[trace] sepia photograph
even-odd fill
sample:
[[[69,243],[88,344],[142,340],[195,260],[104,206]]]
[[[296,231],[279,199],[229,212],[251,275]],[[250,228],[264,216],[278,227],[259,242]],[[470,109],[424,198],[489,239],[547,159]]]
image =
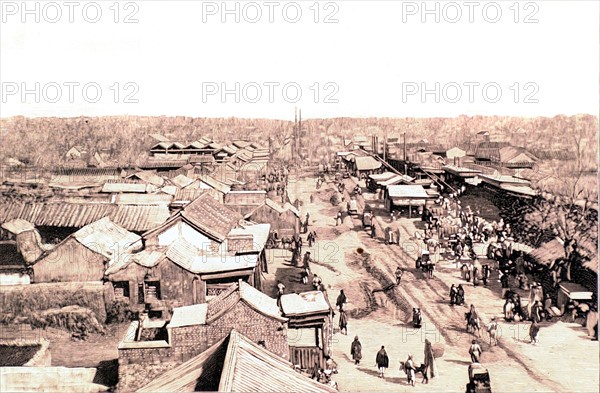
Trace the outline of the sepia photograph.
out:
[[[583,0],[410,1],[392,0],[201,1],[197,0],[0,0],[0,393],[190,392],[271,393],[402,392],[443,393],[600,392],[600,350],[598,342],[598,217],[600,82],[600,2]]]

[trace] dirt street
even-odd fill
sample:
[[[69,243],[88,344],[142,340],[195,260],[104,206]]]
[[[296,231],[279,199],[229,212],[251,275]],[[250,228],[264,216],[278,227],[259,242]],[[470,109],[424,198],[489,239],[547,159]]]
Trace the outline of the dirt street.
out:
[[[365,203],[377,214],[377,239],[372,239],[357,217],[345,217],[341,226],[336,226],[334,218],[340,207],[329,202],[335,184],[328,182],[316,191],[314,178],[296,179],[290,186],[291,199],[299,198],[301,215],[310,214],[310,230],[316,230],[318,237],[317,244],[310,250],[316,261],[310,268],[323,279],[331,304],[335,304],[340,289],[344,289],[348,299],[348,335],[343,335],[336,329],[334,336],[333,355],[339,366],[339,372],[334,378],[342,391],[392,391],[463,392],[468,381],[467,368],[470,363],[468,351],[473,335],[465,332],[464,307],[452,307],[447,303],[450,283],[462,283],[466,293],[466,303],[475,303],[486,324],[494,316],[501,317],[503,303],[496,278],[486,287],[474,287],[460,279],[460,273],[453,263],[439,261],[433,280],[425,278],[422,272],[415,269],[414,261],[421,244],[413,236],[420,224],[420,219],[401,218],[397,223],[401,228],[401,245],[384,245],[383,226],[390,224],[389,214],[384,210],[382,202],[374,199],[374,195],[366,193],[358,201],[361,214]],[[559,391],[598,392],[598,342],[591,342],[580,325],[560,322],[542,326],[539,345],[532,347],[528,335],[529,323],[511,324],[500,322],[499,346],[490,347],[487,332],[480,340],[483,349],[482,364],[490,371],[492,391],[513,392],[534,391],[538,392]],[[412,353],[417,364],[423,361],[424,338],[444,346],[445,354],[436,360],[440,375],[423,385],[419,374],[416,387],[407,385],[405,374],[399,370],[399,362],[406,360],[408,353]],[[270,256],[270,278],[283,280],[287,292],[312,290],[312,286],[299,283],[299,272],[289,265],[287,251],[272,250]],[[375,356],[381,345],[385,346],[391,362],[384,381],[378,377]],[[350,345],[355,335],[359,336],[363,349],[363,362],[355,367],[350,355]],[[400,285],[387,291],[377,291],[393,283],[396,266],[400,266],[406,271]],[[421,329],[412,328],[412,307],[420,307],[423,313],[423,325]],[[565,375],[566,368],[579,371],[580,378],[570,378]],[[347,179],[346,190],[352,189],[355,179]],[[314,197],[313,203],[308,202],[312,192]],[[337,315],[333,322],[337,326]]]

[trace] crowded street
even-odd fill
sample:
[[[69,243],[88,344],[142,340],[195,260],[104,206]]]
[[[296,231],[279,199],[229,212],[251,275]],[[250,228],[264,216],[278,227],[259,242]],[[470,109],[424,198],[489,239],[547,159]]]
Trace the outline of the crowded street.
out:
[[[313,276],[318,274],[333,308],[342,289],[348,300],[344,308],[347,317],[347,332],[341,333],[338,327],[339,311],[335,310],[332,358],[337,364],[337,373],[333,377],[340,391],[401,391],[413,389],[400,365],[411,357],[417,367],[425,360],[424,350],[427,339],[439,353],[435,356],[436,372],[425,385],[422,373],[417,372],[414,389],[429,392],[465,391],[465,386],[469,381],[469,366],[473,363],[469,350],[475,339],[481,350],[479,364],[488,372],[493,391],[510,392],[535,391],[567,391],[590,392],[598,390],[598,356],[582,356],[582,354],[598,354],[598,341],[592,341],[582,325],[554,317],[552,321],[540,321],[536,344],[532,343],[530,320],[506,322],[503,309],[505,302],[497,266],[492,265],[486,284],[474,286],[472,280],[466,281],[458,263],[447,258],[443,247],[431,247],[431,259],[437,263],[430,279],[422,269],[416,269],[415,261],[427,247],[423,240],[423,223],[420,216],[392,218],[377,194],[368,192],[364,181],[351,177],[344,180],[344,190],[353,190],[357,183],[362,191],[356,198],[359,215],[344,214],[340,223],[335,219],[345,204],[333,205],[329,200],[337,187],[333,177],[326,175],[325,183],[317,189],[314,177],[290,179],[288,192],[291,200],[299,199],[302,218],[309,214],[308,232],[316,231],[315,245],[303,249],[311,253],[310,275],[305,285],[300,278],[300,270],[291,266],[291,252],[275,248],[269,251],[269,277],[273,283],[272,293],[276,293],[275,284],[280,280],[290,292],[313,290]],[[481,329],[477,332],[467,332],[465,316],[472,304],[476,308]],[[450,306],[450,289],[453,284],[464,286],[464,304]],[[389,364],[382,379],[376,363],[376,355],[383,345],[389,358]],[[357,336],[362,346],[362,359],[359,364],[354,364],[350,349]],[[362,211],[373,211],[375,232],[362,226]],[[487,263],[486,242],[473,244],[476,258]],[[388,225],[401,237],[395,244],[387,244],[384,238]],[[413,325],[413,311],[416,307],[421,310],[422,322],[418,328]],[[497,325],[494,343],[488,328],[493,319]],[[566,368],[577,370],[580,377],[574,378],[565,373]],[[516,289],[522,298],[527,300],[529,291]],[[399,266],[403,273],[398,283],[396,272]],[[351,195],[346,191],[344,198],[350,201]],[[498,241],[494,236],[487,243]]]

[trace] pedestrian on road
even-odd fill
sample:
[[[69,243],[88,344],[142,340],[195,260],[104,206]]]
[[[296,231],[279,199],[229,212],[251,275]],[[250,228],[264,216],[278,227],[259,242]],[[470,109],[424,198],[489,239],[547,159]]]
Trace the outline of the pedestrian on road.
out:
[[[462,284],[459,284],[457,288],[457,295],[455,304],[457,305],[461,305],[465,304],[465,297],[464,290],[462,286]]]
[[[313,278],[313,286],[315,290],[318,290],[322,282],[321,278],[316,274],[315,274]]]
[[[355,336],[354,340],[351,345],[351,355],[355,363],[355,365],[359,365],[361,358],[362,360],[362,346],[359,340],[359,336]]]
[[[396,280],[397,285],[399,285],[404,272],[403,271],[399,266],[398,266],[395,272]]]
[[[337,214],[336,221],[336,226],[340,226],[342,223],[342,213],[340,210]]]
[[[457,294],[458,293],[457,288],[455,284],[452,284],[450,290],[450,305],[452,306],[456,304],[456,300]]]
[[[284,294],[285,285],[280,281],[278,281],[277,288],[278,289],[278,293],[280,296]]]
[[[389,359],[384,347],[383,345],[377,354],[376,358],[376,362],[379,372],[379,376],[380,378],[384,378],[385,369],[389,367]]]
[[[376,238],[376,228],[374,223],[372,221],[371,228],[371,238],[374,239]]]
[[[303,261],[303,268],[309,270],[310,270],[310,263],[311,253],[308,251],[307,251],[304,256]]]
[[[339,326],[341,334],[347,335],[347,317],[345,312],[342,308],[340,311],[339,324]]]
[[[347,298],[343,290],[340,290],[340,294],[338,296],[336,301],[336,305],[339,309],[340,311],[343,310],[343,306],[347,303]]]
[[[301,272],[301,281],[303,284],[307,284],[308,283],[309,271],[308,269],[303,269]]]
[[[490,338],[490,344],[491,346],[493,341],[495,347],[498,344],[497,339],[497,333],[498,325],[496,320],[495,317],[492,317],[491,321],[487,328],[488,333]]]
[[[539,324],[535,321],[533,321],[530,327],[530,331],[529,332],[531,339],[531,343],[532,345],[536,345],[538,342],[538,338],[540,327],[539,329]]]
[[[435,378],[438,374],[437,364],[436,363],[431,342],[427,339],[425,339],[424,356],[424,362],[425,368],[423,372],[424,379],[427,384],[430,378]]]
[[[480,358],[483,351],[482,350],[476,339],[473,339],[469,351],[469,353],[471,356],[472,363],[480,363]]]
[[[400,245],[401,232],[400,227],[398,224],[396,231],[397,233],[396,232],[396,237],[395,241],[396,240],[398,245]]]

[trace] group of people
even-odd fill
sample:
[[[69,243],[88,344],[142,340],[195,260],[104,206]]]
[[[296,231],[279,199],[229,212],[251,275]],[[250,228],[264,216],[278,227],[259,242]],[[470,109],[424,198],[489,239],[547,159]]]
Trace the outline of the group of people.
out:
[[[460,306],[461,305],[465,305],[465,296],[464,289],[461,284],[455,285],[457,284],[452,284],[450,290],[450,305],[452,306],[456,305]]]

